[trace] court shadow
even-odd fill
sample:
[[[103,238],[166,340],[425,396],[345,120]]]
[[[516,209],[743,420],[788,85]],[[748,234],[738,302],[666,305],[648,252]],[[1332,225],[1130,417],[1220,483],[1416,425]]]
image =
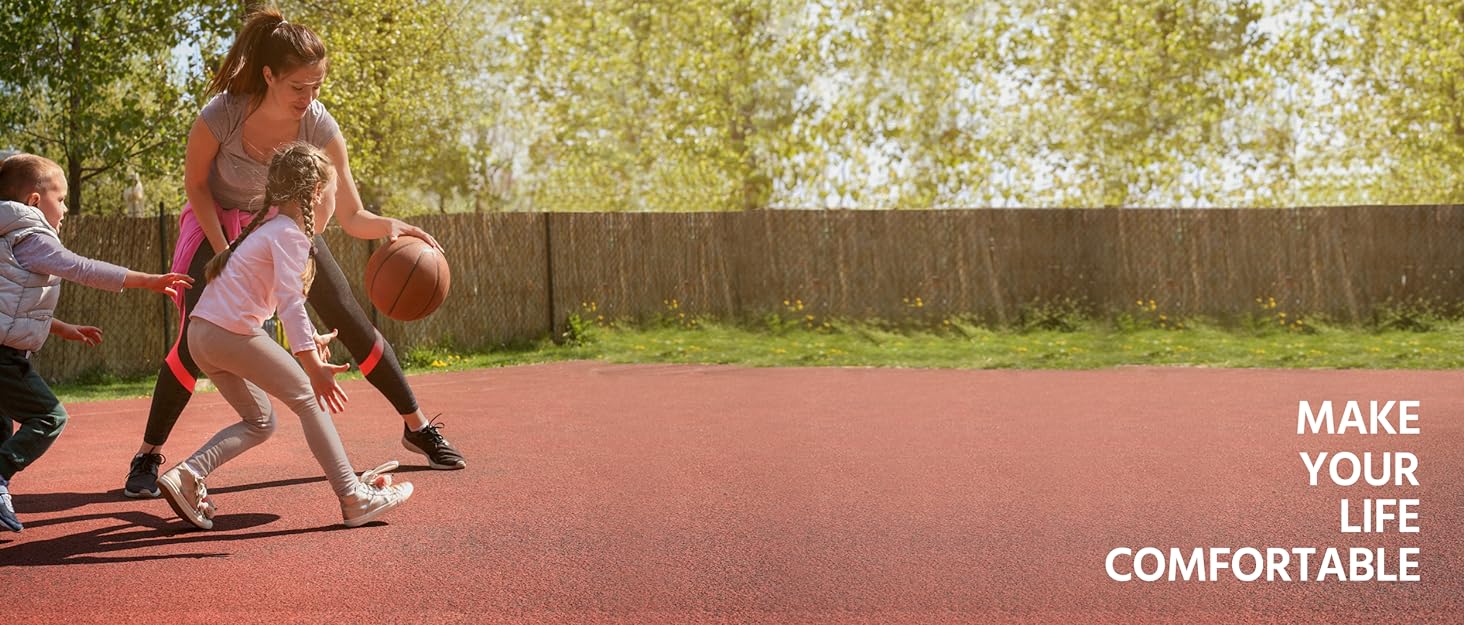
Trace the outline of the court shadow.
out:
[[[122,488],[104,492],[82,493],[75,492],[55,493],[13,493],[13,502],[16,508],[27,513],[45,513],[66,511],[94,504],[116,503],[130,501],[122,493]]]
[[[86,493],[76,492],[46,493],[13,493],[13,502],[17,510],[38,514],[67,511],[95,504],[112,504],[133,501],[145,501],[149,499],[133,499],[125,497],[121,488],[106,491]],[[311,476],[221,487],[209,489],[211,493],[223,494],[268,488],[285,487],[324,482],[325,476]],[[392,474],[411,473],[433,471],[428,466],[410,466],[397,468]]]
[[[199,530],[181,520],[164,518],[136,511],[42,520],[29,524],[27,528],[101,519],[116,519],[118,524],[39,541],[16,540],[0,546],[0,567],[120,563],[172,559],[195,559],[227,557],[230,553],[217,550],[220,546],[231,542],[344,530],[348,528],[340,524],[300,529],[230,533],[265,526],[281,518],[272,514],[233,514],[216,516],[214,529],[207,531]],[[162,547],[176,548],[180,545],[198,546],[200,550],[183,553],[144,553],[129,555],[107,555],[119,552]]]
[[[220,494],[234,493],[267,488],[283,487],[323,482],[327,479],[323,476],[318,476],[294,478],[213,488],[209,488],[209,493]],[[394,474],[411,473],[432,471],[431,467],[421,466],[400,467],[390,473]]]

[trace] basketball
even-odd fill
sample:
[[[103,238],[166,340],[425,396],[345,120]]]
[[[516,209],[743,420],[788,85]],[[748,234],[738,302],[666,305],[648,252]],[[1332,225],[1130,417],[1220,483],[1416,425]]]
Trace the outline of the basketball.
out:
[[[395,241],[376,250],[369,260],[366,268],[365,287],[369,298],[375,307],[390,318],[401,321],[411,321],[423,318],[435,311],[445,301],[450,285],[450,273],[448,264],[443,254],[421,239],[410,236],[401,236]]]

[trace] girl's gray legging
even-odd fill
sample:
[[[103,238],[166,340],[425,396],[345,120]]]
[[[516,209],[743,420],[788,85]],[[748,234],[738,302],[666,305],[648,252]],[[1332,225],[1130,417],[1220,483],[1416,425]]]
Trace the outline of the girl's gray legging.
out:
[[[295,358],[260,329],[249,335],[235,334],[203,319],[194,318],[188,330],[193,358],[223,396],[240,415],[242,421],[223,429],[184,462],[198,477],[206,477],[216,468],[266,440],[275,431],[275,415],[269,396],[278,398],[299,417],[308,445],[338,497],[351,493],[358,482],[330,416],[319,407],[308,378]]]

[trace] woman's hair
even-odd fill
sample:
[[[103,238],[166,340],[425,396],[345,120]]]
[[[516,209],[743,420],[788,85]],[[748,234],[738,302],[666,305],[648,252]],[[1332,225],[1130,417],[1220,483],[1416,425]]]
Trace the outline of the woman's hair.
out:
[[[335,174],[330,160],[320,149],[306,142],[294,142],[281,147],[270,160],[263,198],[263,206],[227,249],[209,261],[205,268],[205,279],[211,281],[219,275],[233,253],[251,233],[263,223],[270,207],[292,202],[299,206],[306,236],[314,241],[314,206],[322,185],[328,183]],[[303,290],[307,295],[315,274],[315,248],[312,241],[309,258],[303,276]]]
[[[296,68],[323,62],[326,58],[325,45],[314,32],[302,25],[287,23],[278,9],[271,6],[262,6],[250,12],[242,29],[229,49],[222,66],[208,85],[205,97],[225,92],[248,95],[257,100],[265,94],[267,86],[263,78],[262,68],[269,67],[276,77]]]

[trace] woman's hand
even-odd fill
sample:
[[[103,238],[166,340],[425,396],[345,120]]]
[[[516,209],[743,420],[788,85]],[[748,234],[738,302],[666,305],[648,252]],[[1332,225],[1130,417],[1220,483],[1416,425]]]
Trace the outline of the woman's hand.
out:
[[[390,225],[390,229],[387,237],[389,241],[395,242],[400,236],[410,236],[421,239],[425,241],[440,252],[445,252],[441,245],[429,234],[423,230],[417,227],[395,218],[388,218]]]

